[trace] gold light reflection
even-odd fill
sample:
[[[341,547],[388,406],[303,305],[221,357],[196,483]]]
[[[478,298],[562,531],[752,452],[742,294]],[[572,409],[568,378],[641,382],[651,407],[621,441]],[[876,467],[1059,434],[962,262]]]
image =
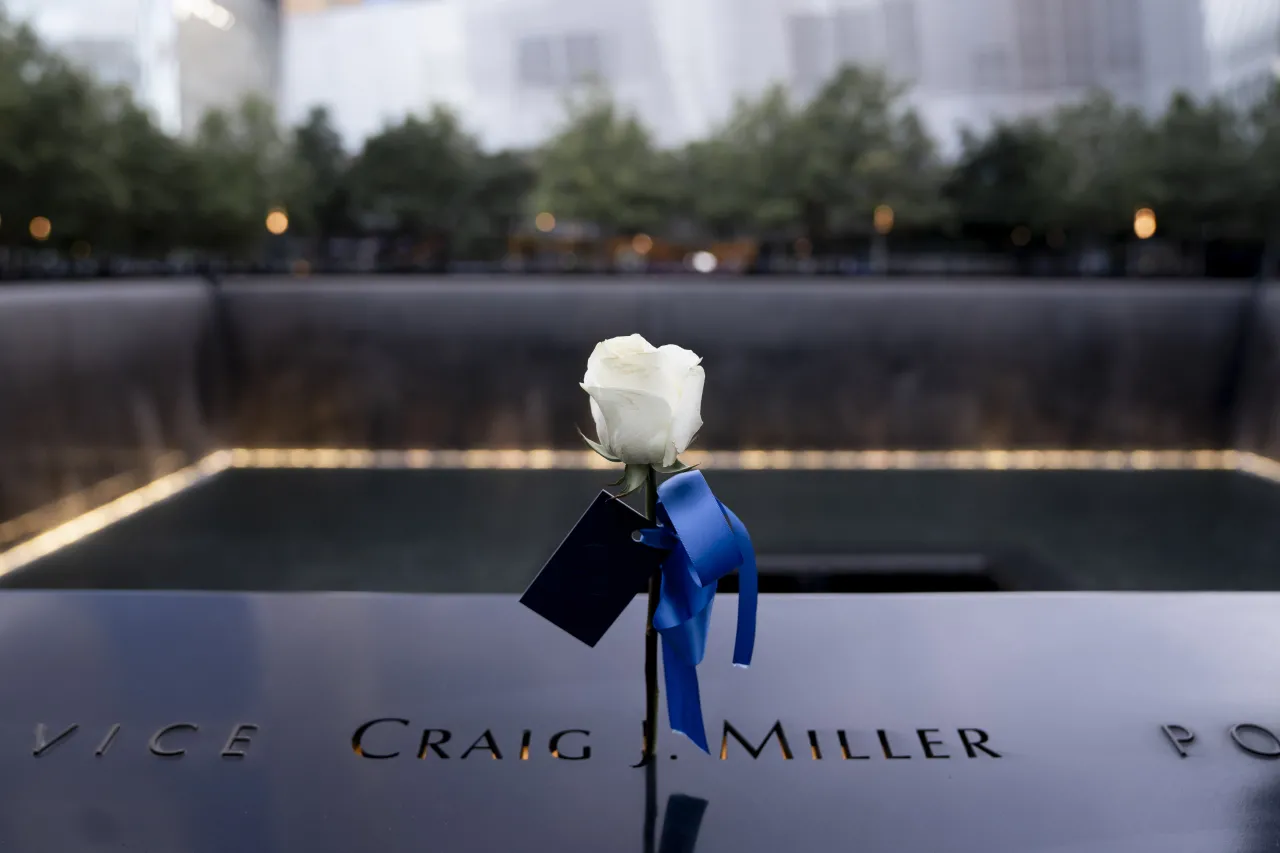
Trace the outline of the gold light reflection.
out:
[[[0,554],[0,575],[6,574],[79,540],[139,511],[157,503],[231,466],[232,456],[224,451],[217,451],[197,463],[161,477],[137,489],[48,530]]]
[[[895,219],[895,213],[892,207],[883,204],[876,207],[873,213],[873,223],[875,231],[882,235],[887,235],[893,230]]]
[[[1237,469],[1272,481],[1280,482],[1280,461],[1252,453],[1238,453]]]
[[[1153,210],[1149,208],[1142,208],[1135,212],[1134,218],[1133,229],[1135,234],[1139,239],[1144,240],[1151,238],[1156,233],[1157,227],[1157,222],[1155,214]]]
[[[1275,479],[1280,480],[1280,463],[1254,454],[1228,450],[1130,450],[996,449],[923,451],[911,450],[689,450],[681,460],[701,468],[725,470],[1104,470],[1205,470],[1278,471]],[[387,450],[379,451],[325,448],[238,448],[225,452],[229,468],[385,468],[491,470],[584,470],[613,469],[617,467],[590,450],[483,448],[463,450],[429,449]]]
[[[130,484],[119,476],[47,507],[0,524],[0,542],[27,539],[0,554],[0,575],[13,571],[228,469],[337,469],[612,470],[617,467],[590,450],[526,449],[441,449],[373,450],[354,448],[236,448],[212,453],[194,465],[180,468],[105,503],[100,502]],[[1280,483],[1280,461],[1249,452],[1230,450],[1116,450],[999,449],[911,450],[690,450],[683,461],[708,469],[752,471],[787,470],[899,470],[1005,471],[1010,470],[1112,471],[1224,470],[1242,472]],[[49,528],[48,522],[89,506],[95,507]],[[157,472],[174,467],[177,459],[157,462]]]
[[[289,219],[285,210],[281,208],[274,208],[268,214],[265,221],[265,228],[273,235],[282,235],[289,229]]]
[[[49,529],[92,508],[124,494],[137,486],[137,475],[132,472],[125,472],[102,481],[90,487],[66,496],[54,502],[11,519],[0,524],[0,546]]]

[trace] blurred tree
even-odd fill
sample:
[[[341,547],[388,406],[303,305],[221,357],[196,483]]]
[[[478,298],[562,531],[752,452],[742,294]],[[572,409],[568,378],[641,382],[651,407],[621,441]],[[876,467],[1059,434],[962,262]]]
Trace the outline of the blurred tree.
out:
[[[774,86],[755,100],[739,100],[726,123],[708,139],[689,144],[684,155],[686,179],[683,183],[688,208],[712,236],[723,239],[744,235],[788,234],[799,229],[801,219],[794,178],[801,167],[804,155],[796,114],[783,87]]]
[[[537,180],[532,199],[534,210],[551,212],[559,221],[596,225],[607,233],[628,233],[659,230],[675,211],[679,194],[680,168],[676,157],[656,149],[649,134],[637,118],[620,110],[606,93],[596,89],[583,100],[569,106],[569,118],[565,126],[539,151]]]
[[[1048,132],[1061,149],[1060,171],[1051,170],[1049,190],[1059,196],[1060,227],[1090,243],[1100,238],[1110,239],[1131,233],[1134,211],[1155,203],[1156,193],[1150,159],[1152,135],[1148,124],[1140,112],[1133,108],[1121,107],[1107,94],[1095,93],[1082,102],[1059,109],[1047,120]]]
[[[277,126],[272,105],[251,96],[231,113],[215,110],[206,114],[199,125],[192,147],[195,162],[190,218],[193,227],[190,233],[195,247],[214,254],[243,259],[257,256],[269,235],[265,226],[266,215],[274,208],[284,206],[290,197],[295,197],[301,179],[298,165]]]
[[[939,194],[942,172],[932,143],[914,113],[902,105],[903,90],[891,84],[881,72],[850,66],[841,69],[800,112],[796,129],[804,152],[792,180],[806,230],[815,241],[829,233],[867,233],[871,230],[875,207],[886,203],[894,208],[896,221],[920,225],[935,223],[942,212]]]
[[[469,228],[478,181],[479,152],[475,141],[465,133],[453,112],[437,107],[426,120],[411,116],[368,139],[350,170],[350,184],[353,202],[363,228],[424,248],[438,261],[447,261],[454,239]]]
[[[27,27],[15,27],[0,18],[0,187],[4,187],[0,210],[4,225],[0,239],[12,244],[30,242],[26,224],[35,216],[47,217],[53,226],[46,245],[64,247],[76,241],[93,240],[125,205],[127,189],[111,158],[110,147],[103,144],[112,131],[111,106],[116,102],[84,74],[42,47]]]
[[[1247,226],[1247,212],[1241,201],[1250,195],[1249,147],[1243,124],[1235,113],[1220,101],[1198,104],[1184,94],[1173,97],[1168,109],[1155,125],[1148,152],[1152,174],[1152,205],[1157,215],[1160,231],[1174,238],[1201,244],[1210,237],[1243,232]]]
[[[534,188],[537,178],[531,156],[524,153],[504,151],[493,154],[484,154],[478,157],[476,183],[472,203],[474,212],[471,238],[482,240],[496,251],[505,251],[505,241],[527,214],[528,199]]]
[[[905,111],[894,125],[891,149],[892,159],[884,162],[886,168],[877,175],[881,181],[879,196],[895,211],[895,222],[909,229],[935,229],[950,221],[953,211],[942,190],[949,170],[939,155],[935,142],[914,111]]]
[[[1269,96],[1254,109],[1249,117],[1248,133],[1252,146],[1247,170],[1248,174],[1249,200],[1248,209],[1254,228],[1252,234],[1264,244],[1263,270],[1272,275],[1277,261],[1280,257],[1280,81],[1270,89]]]
[[[292,135],[292,155],[295,160],[295,180],[289,190],[288,206],[291,230],[302,236],[317,238],[323,248],[332,238],[353,232],[354,226],[351,210],[351,193],[348,179],[349,159],[328,112],[324,107],[315,107],[309,113],[306,120],[294,129]]]
[[[198,184],[198,166],[191,150],[156,127],[149,114],[139,108],[124,92],[116,92],[114,107],[115,118],[112,132],[104,137],[104,147],[118,171],[125,187],[124,203],[112,222],[101,223],[113,230],[111,242],[102,248],[127,253],[136,257],[161,258],[176,249],[197,242],[199,223],[193,220],[193,211],[202,189]]]
[[[455,248],[497,258],[505,236],[540,210],[614,234],[669,231],[689,223],[716,239],[807,237],[818,252],[826,239],[869,233],[878,206],[892,207],[895,228],[928,232],[956,217],[970,232],[984,234],[994,245],[1025,244],[1033,233],[1073,235],[1084,245],[1131,239],[1135,209],[1155,209],[1161,235],[1200,248],[1220,238],[1265,242],[1270,260],[1280,260],[1280,88],[1246,118],[1220,103],[1174,97],[1164,114],[1151,120],[1099,93],[1040,118],[998,123],[982,134],[965,133],[957,162],[944,165],[919,118],[904,103],[902,90],[877,71],[844,67],[806,104],[794,104],[780,85],[739,103],[716,132],[675,152],[659,149],[644,126],[597,88],[572,105],[561,130],[537,152],[484,152],[451,111],[441,109],[388,126],[349,158],[327,112],[319,108],[284,135],[269,104],[252,98],[233,110],[210,112],[190,141],[169,137],[125,91],[101,86],[0,15],[0,245],[47,247],[85,253],[160,257],[183,248],[236,259],[254,258],[270,247],[265,217],[274,206],[288,209],[291,234],[316,239],[326,248],[335,236],[373,231],[403,250],[445,261]],[[38,242],[27,227],[34,217],[48,217],[52,232]]]
[[[962,151],[946,184],[945,191],[965,229],[1004,240],[1019,225],[1040,233],[1064,220],[1064,212],[1060,194],[1068,169],[1064,149],[1041,122],[1028,119],[1010,123],[998,123],[983,137],[967,131],[962,135]]]

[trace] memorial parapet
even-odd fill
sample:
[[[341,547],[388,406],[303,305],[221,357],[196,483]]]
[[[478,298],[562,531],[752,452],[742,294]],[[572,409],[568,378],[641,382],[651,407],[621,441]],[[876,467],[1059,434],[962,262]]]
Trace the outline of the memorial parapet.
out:
[[[1280,748],[1280,651],[1262,641],[1280,614],[1277,595],[765,596],[760,609],[760,649],[751,671],[705,666],[702,681],[712,754],[664,731],[656,761],[639,769],[642,600],[638,599],[594,650],[566,637],[508,596],[325,595],[9,592],[0,597],[0,675],[7,687],[0,719],[0,844],[11,850],[495,850],[504,849],[681,851],[974,850],[1171,851],[1272,849],[1280,838],[1275,762]],[[707,658],[728,660],[734,607],[731,600],[715,616]]]

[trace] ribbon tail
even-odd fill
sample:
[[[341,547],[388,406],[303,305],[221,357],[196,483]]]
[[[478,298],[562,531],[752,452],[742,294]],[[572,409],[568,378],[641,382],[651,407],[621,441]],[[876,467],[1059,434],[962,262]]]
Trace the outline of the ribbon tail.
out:
[[[745,667],[751,665],[755,639],[758,602],[758,574],[754,549],[746,528],[733,512],[721,504],[722,509],[728,521],[743,561],[738,568],[739,580],[739,593],[735,642],[733,661],[735,665]]]
[[[709,754],[709,750],[702,713],[696,667],[682,659],[677,647],[663,636],[663,665],[670,726],[674,732],[683,734],[702,750]]]

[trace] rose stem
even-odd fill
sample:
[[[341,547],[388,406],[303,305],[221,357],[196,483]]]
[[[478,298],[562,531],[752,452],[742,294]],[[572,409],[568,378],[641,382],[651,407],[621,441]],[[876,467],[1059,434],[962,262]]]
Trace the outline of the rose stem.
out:
[[[658,636],[653,624],[654,616],[658,605],[661,575],[659,569],[655,569],[649,578],[645,644],[646,723],[645,740],[648,759],[653,760],[656,755],[658,700],[659,693],[658,682],[657,648]],[[657,524],[657,490],[656,473],[653,467],[649,465],[646,477],[645,500],[645,515],[649,522]]]

